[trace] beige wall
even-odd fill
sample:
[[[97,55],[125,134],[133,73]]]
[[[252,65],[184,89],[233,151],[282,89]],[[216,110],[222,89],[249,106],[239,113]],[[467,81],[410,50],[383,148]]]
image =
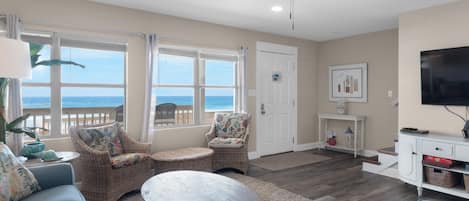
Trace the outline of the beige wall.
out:
[[[127,98],[127,108],[128,130],[131,135],[136,136],[140,135],[143,109],[144,64],[143,41],[140,37],[128,35],[124,32],[155,32],[162,37],[162,43],[177,44],[187,46],[196,46],[210,48],[217,48],[237,50],[241,45],[248,46],[248,88],[255,89],[255,41],[264,41],[299,47],[298,63],[299,75],[298,80],[299,90],[298,108],[302,108],[298,111],[299,127],[299,144],[314,142],[316,105],[315,91],[316,87],[315,77],[317,44],[311,41],[279,36],[189,20],[128,9],[97,4],[81,0],[43,0],[39,1],[23,0],[0,0],[0,13],[16,14],[22,18],[27,28],[56,31],[83,36],[92,37],[99,36],[103,38],[110,38],[117,41],[124,41],[128,43]],[[154,139],[154,150],[168,149],[173,147],[188,146],[200,146],[204,144],[198,136],[202,137],[205,130],[199,127],[188,129],[173,129],[157,133]],[[250,113],[255,113],[255,97],[248,97],[248,109]],[[254,131],[248,149],[254,152],[256,141]],[[61,142],[50,143],[50,148],[55,148],[54,144],[61,144]],[[57,148],[64,149],[63,145]]]
[[[399,100],[400,104],[399,109],[399,127],[416,127],[442,133],[454,135],[461,135],[461,130],[464,122],[448,112],[441,106],[437,106],[421,105],[420,76],[420,51],[425,50],[465,46],[469,46],[469,1],[464,0],[459,2],[408,13],[400,16],[399,29],[399,89],[400,93]],[[450,107],[460,114],[464,115],[464,107]]]
[[[393,145],[393,141],[397,135],[397,108],[392,105],[398,94],[397,72],[398,52],[398,30],[389,30],[380,32],[366,34],[342,39],[329,41],[320,43],[318,58],[317,96],[318,100],[318,112],[326,112],[335,113],[335,102],[329,102],[328,83],[328,65],[335,65],[361,63],[368,62],[368,103],[348,103],[348,113],[351,114],[367,115],[365,144],[365,148],[373,150]],[[348,123],[332,121],[328,126],[337,133],[340,139]],[[393,97],[389,99],[387,92],[389,90],[393,91]]]

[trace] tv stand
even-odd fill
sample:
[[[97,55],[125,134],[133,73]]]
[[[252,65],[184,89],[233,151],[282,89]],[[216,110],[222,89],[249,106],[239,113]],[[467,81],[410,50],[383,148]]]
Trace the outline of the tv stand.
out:
[[[424,173],[423,168],[426,166],[434,167],[435,166],[427,165],[422,163],[424,155],[428,155],[450,159],[462,162],[469,162],[469,139],[466,139],[461,136],[452,136],[433,134],[424,135],[404,133],[399,134],[399,146],[398,164],[400,179],[405,182],[416,186],[419,197],[422,195],[423,189],[428,189],[464,198],[469,199],[469,192],[465,192],[464,184],[456,186],[452,188],[441,187],[427,183],[424,179]],[[462,174],[469,174],[462,166],[456,166],[451,168],[445,168],[437,167],[440,169]]]

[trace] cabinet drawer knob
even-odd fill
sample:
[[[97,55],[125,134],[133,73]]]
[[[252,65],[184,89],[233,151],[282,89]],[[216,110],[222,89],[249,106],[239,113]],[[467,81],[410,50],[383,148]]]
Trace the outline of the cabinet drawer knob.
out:
[[[412,152],[412,155],[417,155],[417,153],[416,152]]]
[[[438,147],[435,148],[436,151],[440,151],[442,149]]]

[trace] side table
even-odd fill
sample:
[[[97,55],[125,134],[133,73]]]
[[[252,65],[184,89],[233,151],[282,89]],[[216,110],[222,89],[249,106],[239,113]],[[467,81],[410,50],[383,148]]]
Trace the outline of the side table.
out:
[[[27,160],[22,164],[25,165],[27,167],[44,166],[43,165],[59,163],[68,163],[78,158],[81,155],[77,152],[70,152],[66,151],[68,152],[56,152],[58,157],[63,159],[61,159],[59,160],[46,162],[40,159],[33,159]]]

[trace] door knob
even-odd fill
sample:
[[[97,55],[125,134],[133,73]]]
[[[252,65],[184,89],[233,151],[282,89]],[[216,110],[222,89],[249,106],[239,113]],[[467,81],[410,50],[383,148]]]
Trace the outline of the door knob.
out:
[[[262,111],[260,111],[263,116],[266,112],[265,109],[265,108],[263,103],[262,102],[260,109]]]

